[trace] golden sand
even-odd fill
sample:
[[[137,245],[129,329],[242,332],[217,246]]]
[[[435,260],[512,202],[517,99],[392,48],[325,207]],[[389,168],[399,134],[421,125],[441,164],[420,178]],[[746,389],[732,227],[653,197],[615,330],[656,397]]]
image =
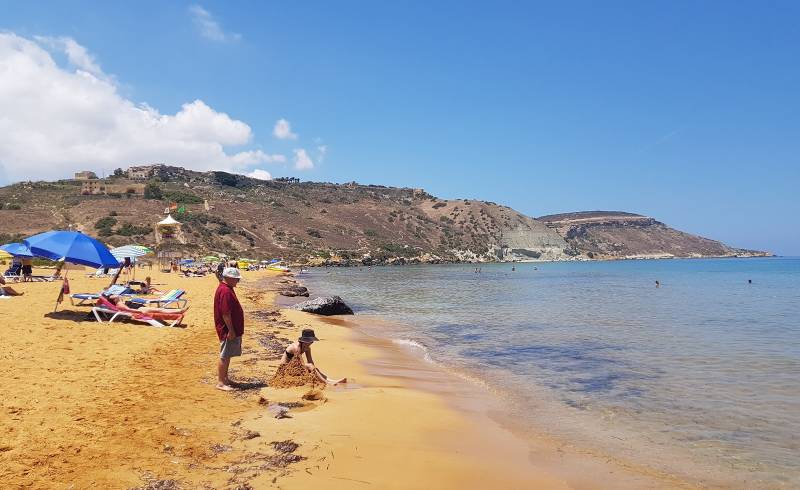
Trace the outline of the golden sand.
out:
[[[313,388],[315,384],[320,384],[315,377],[303,364],[299,356],[295,356],[288,363],[281,365],[276,369],[275,373],[269,380],[268,385],[273,388],[285,388],[305,386],[309,385]]]
[[[231,377],[242,389],[228,394],[214,389],[219,346],[212,320],[215,277],[188,278],[148,271],[160,289],[185,288],[191,305],[182,328],[160,328],[134,323],[100,324],[87,320],[90,308],[70,306],[68,301],[52,312],[61,282],[14,285],[25,295],[0,301],[0,313],[5,327],[0,360],[0,478],[4,488],[169,488],[247,488],[416,488],[568,488],[564,481],[531,462],[529,446],[482,415],[456,411],[441,396],[409,386],[403,379],[376,373],[367,368],[368,360],[389,362],[385,348],[360,340],[349,328],[294,310],[275,311],[271,295],[251,289],[269,273],[245,273],[238,290],[247,315],[243,356],[231,361]],[[281,389],[266,386],[266,379],[277,369],[276,346],[298,336],[301,323],[313,328],[322,341],[314,344],[315,364],[334,378],[348,376],[348,385],[327,388],[324,396],[305,397],[309,386]],[[72,270],[70,277],[72,292],[97,292],[107,285],[106,279],[90,279]],[[279,407],[288,417],[276,418],[270,410]],[[396,359],[391,361],[401,367],[405,361]]]

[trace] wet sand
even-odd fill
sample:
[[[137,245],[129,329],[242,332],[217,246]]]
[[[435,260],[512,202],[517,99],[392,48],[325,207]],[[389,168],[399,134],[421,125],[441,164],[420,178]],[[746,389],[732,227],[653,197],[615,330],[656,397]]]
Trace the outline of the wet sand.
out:
[[[57,313],[51,313],[61,282],[14,285],[26,295],[0,302],[0,312],[7,328],[0,357],[2,399],[0,403],[0,479],[6,488],[131,488],[173,484],[188,488],[358,488],[483,488],[499,485],[509,488],[551,488],[666,487],[664,480],[626,474],[614,465],[592,475],[594,463],[568,473],[544,456],[557,454],[558,447],[541,440],[542,453],[532,452],[530,443],[491,418],[491,398],[435,367],[424,364],[386,340],[366,335],[346,319],[328,319],[274,307],[274,294],[260,287],[270,273],[246,272],[238,293],[247,313],[243,356],[231,362],[231,378],[242,383],[240,391],[226,394],[214,389],[218,344],[212,323],[214,277],[187,278],[147,271],[163,289],[185,288],[191,305],[183,328],[159,328],[133,323],[100,324],[86,320],[90,308],[62,304]],[[319,399],[303,400],[307,388],[275,389],[264,386],[277,365],[281,350],[307,325],[322,339],[313,348],[316,365],[333,378],[348,376],[347,386],[326,388]],[[72,292],[96,292],[108,284],[106,279],[90,279],[70,271]]]

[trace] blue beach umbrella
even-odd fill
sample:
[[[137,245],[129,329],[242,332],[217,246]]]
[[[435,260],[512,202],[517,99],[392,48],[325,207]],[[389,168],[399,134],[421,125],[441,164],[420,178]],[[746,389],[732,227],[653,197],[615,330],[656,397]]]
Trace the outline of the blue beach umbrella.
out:
[[[93,238],[75,231],[60,231],[56,230],[38,234],[23,240],[29,248],[33,255],[47,258],[53,260],[63,260],[67,262],[94,267],[119,267],[119,261],[115,258],[104,244]]]
[[[30,258],[34,256],[31,252],[27,245],[20,243],[10,243],[5,245],[0,246],[0,249],[5,251],[13,256],[26,257]]]

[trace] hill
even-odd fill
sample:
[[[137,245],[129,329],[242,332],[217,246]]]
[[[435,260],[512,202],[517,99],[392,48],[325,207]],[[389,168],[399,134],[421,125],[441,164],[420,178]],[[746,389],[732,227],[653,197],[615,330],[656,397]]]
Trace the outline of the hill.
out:
[[[296,179],[261,180],[224,172],[197,172],[165,165],[132,168],[104,181],[64,180],[53,182],[23,182],[0,188],[0,243],[50,229],[71,227],[98,236],[112,246],[136,242],[163,249],[178,248],[193,256],[216,252],[259,258],[283,257],[294,261],[320,263],[325,261],[366,263],[480,261],[623,257],[646,250],[648,254],[699,255],[735,255],[736,250],[716,242],[673,230],[650,218],[623,213],[601,213],[596,218],[582,212],[534,219],[497,203],[469,200],[443,200],[417,189],[372,185],[301,182]],[[181,240],[161,244],[153,231],[169,203],[177,203],[184,210],[174,216],[184,224]]]
[[[720,242],[673,229],[653,218],[632,213],[612,211],[588,211],[544,216],[537,218],[556,231],[573,248],[592,258],[604,259],[625,258],[643,258],[757,256],[770,255],[762,252],[732,248]]]

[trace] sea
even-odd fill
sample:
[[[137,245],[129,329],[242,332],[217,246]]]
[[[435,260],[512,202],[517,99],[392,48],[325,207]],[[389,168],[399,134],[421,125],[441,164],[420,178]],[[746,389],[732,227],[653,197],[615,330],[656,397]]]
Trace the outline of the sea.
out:
[[[503,399],[507,412],[503,417],[521,430],[563,440],[617,460],[647,467],[697,484],[743,488],[800,488],[800,258],[779,258],[652,260],[391,266],[314,269],[300,276],[314,294],[337,294],[355,309],[359,324],[371,334],[386,337],[417,355],[421,362],[435,363]]]

